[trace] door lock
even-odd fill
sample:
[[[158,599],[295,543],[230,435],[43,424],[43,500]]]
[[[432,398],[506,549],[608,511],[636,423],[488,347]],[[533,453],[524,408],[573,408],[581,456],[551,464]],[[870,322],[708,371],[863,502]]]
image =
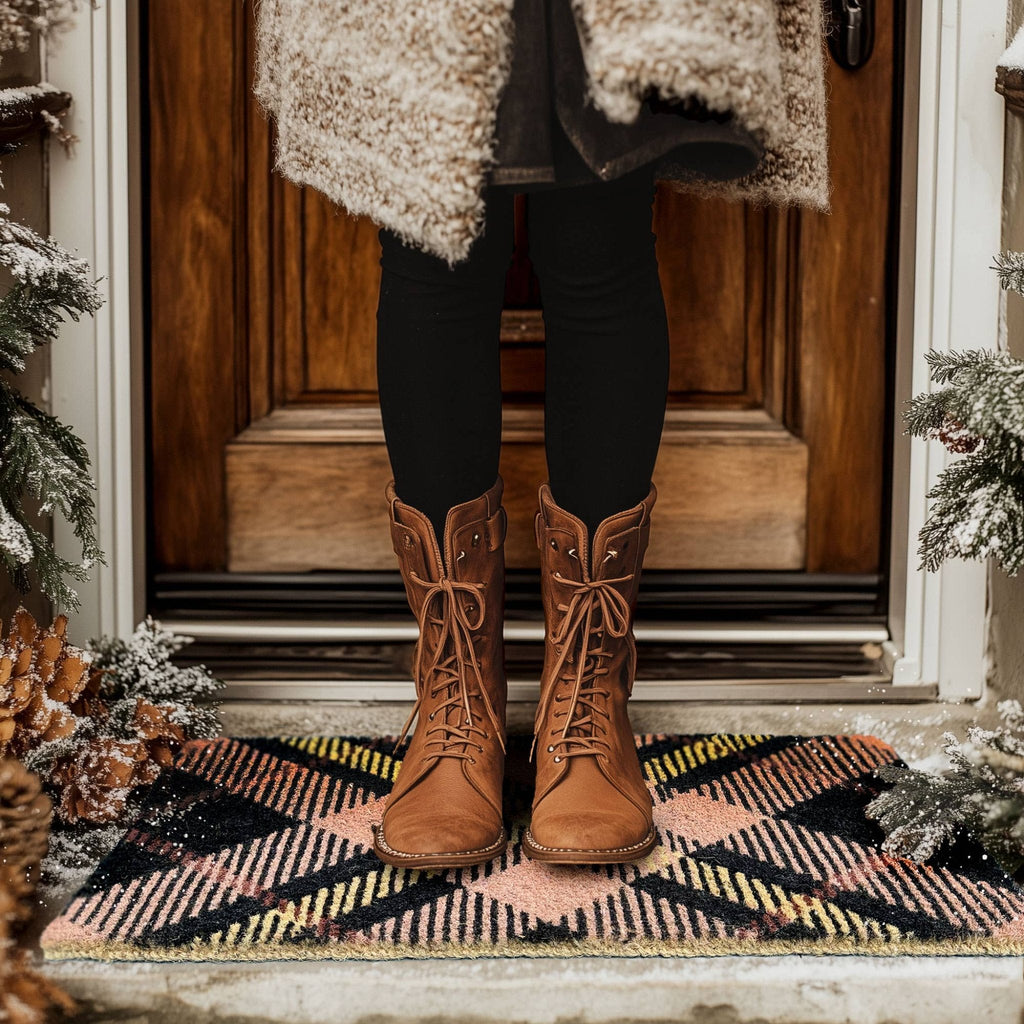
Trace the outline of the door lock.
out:
[[[857,70],[866,64],[872,52],[874,38],[875,0],[831,0],[827,6],[829,24],[825,29],[830,52],[837,63],[847,70]]]

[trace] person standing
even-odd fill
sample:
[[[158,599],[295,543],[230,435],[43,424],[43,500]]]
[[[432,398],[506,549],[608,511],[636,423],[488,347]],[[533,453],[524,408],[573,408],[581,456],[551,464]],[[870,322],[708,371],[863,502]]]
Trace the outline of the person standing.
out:
[[[419,868],[467,866],[498,857],[509,843],[502,812],[506,685],[503,642],[505,513],[499,463],[501,426],[499,333],[507,270],[512,258],[512,212],[515,193],[527,193],[527,235],[545,315],[545,481],[539,485],[535,523],[545,624],[545,652],[534,732],[536,779],[531,822],[521,841],[527,857],[553,863],[619,863],[641,858],[659,841],[627,711],[637,662],[632,622],[657,493],[652,478],[664,421],[670,366],[668,328],[652,229],[652,206],[659,179],[706,193],[828,207],[820,24],[808,0],[795,38],[780,29],[773,0],[763,0],[768,19],[746,25],[752,43],[773,43],[751,68],[729,66],[727,102],[707,88],[679,95],[655,81],[634,80],[623,96],[610,90],[622,77],[614,63],[601,79],[602,2],[576,0],[505,0],[489,7],[502,33],[474,96],[487,116],[472,121],[466,138],[483,144],[475,156],[452,152],[448,163],[424,155],[419,178],[404,178],[407,199],[345,184],[349,209],[361,204],[379,223],[381,279],[377,311],[377,371],[381,413],[392,476],[385,488],[392,542],[419,631],[414,668],[417,697],[401,736],[417,723],[381,821],[374,829],[374,851],[386,863]],[[330,173],[310,131],[297,132],[282,69],[291,37],[278,0],[263,0],[257,94],[279,122],[278,165],[293,178],[327,190]],[[484,2],[448,0],[465,17],[463,35],[431,41],[461,71],[478,66]],[[440,212],[414,220],[418,193],[454,166],[476,186],[455,179]],[[349,164],[357,175],[381,164],[358,131],[349,141]],[[693,7],[694,24],[727,15],[727,5],[703,0]],[[444,103],[426,109],[420,127],[444,134]],[[766,108],[749,107],[749,85],[774,82]],[[398,70],[380,77],[394,90],[418,88]],[[718,21],[722,40],[736,38],[735,25]],[[353,57],[347,82],[361,69]]]

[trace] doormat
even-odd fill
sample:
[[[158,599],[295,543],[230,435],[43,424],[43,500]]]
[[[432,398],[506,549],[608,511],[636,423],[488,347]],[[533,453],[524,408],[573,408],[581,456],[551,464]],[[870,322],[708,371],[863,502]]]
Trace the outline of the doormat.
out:
[[[47,959],[195,961],[431,957],[697,956],[731,954],[1021,955],[1024,951],[1024,893],[977,844],[964,840],[926,865],[880,853],[882,832],[863,807],[885,785],[872,774],[883,763],[902,763],[891,746],[868,735],[792,736],[717,734],[637,736],[639,755],[653,796],[660,843],[644,860],[626,865],[554,866],[528,861],[519,846],[533,796],[527,738],[511,737],[505,803],[512,842],[504,855],[483,866],[441,870],[394,869],[374,857],[371,832],[402,762],[389,738],[282,736],[191,741],[151,787],[144,812],[41,936]]]

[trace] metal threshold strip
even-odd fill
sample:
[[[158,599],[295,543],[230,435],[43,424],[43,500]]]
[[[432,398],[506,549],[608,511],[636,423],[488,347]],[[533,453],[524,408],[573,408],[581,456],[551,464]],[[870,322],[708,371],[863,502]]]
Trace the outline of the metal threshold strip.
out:
[[[882,650],[889,640],[888,629],[878,622],[814,623],[810,622],[636,621],[634,631],[638,644],[658,663],[636,678],[633,695],[639,701],[734,703],[864,703],[933,701],[938,696],[935,685],[894,685],[883,667]],[[408,702],[416,698],[413,683],[400,669],[375,674],[366,670],[364,653],[323,658],[332,645],[390,645],[416,642],[419,628],[412,616],[305,618],[214,618],[166,616],[158,620],[162,627],[194,639],[215,654],[217,673],[228,684],[223,698],[230,701],[315,701]],[[544,647],[544,624],[541,619],[506,615],[503,638],[521,650]],[[508,685],[510,701],[536,701],[539,680],[532,667],[516,664],[514,655],[509,665]],[[728,666],[737,651],[752,653],[749,660],[763,672],[765,658],[772,660],[777,649],[783,660],[770,675],[746,674],[739,663]],[[821,663],[804,674],[794,672],[809,649],[822,651]],[[830,675],[824,665],[832,664],[837,671]],[[857,649],[863,649],[863,659],[858,662]]]
[[[167,617],[157,620],[162,627],[185,636],[226,643],[276,642],[299,643],[334,643],[416,641],[419,627],[414,620],[350,619],[326,622],[313,619],[286,621],[270,619],[208,619]],[[638,643],[730,643],[770,644],[815,643],[826,644],[885,643],[889,638],[887,627],[876,623],[860,624],[761,624],[718,622],[707,623],[663,622],[637,622],[633,629]],[[510,642],[543,642],[544,624],[537,620],[518,620],[507,616],[504,627],[504,639]]]
[[[636,680],[632,698],[641,701],[685,701],[732,704],[740,702],[804,704],[819,703],[911,703],[936,700],[937,688],[933,685],[892,686],[887,676],[865,675],[822,679],[802,678],[755,681],[744,679],[722,679],[706,680],[680,679]],[[225,699],[243,701],[322,701],[411,702],[416,698],[412,680],[350,679],[341,680],[233,679],[227,675]],[[508,677],[508,697],[509,701],[537,701],[539,688],[537,680]]]

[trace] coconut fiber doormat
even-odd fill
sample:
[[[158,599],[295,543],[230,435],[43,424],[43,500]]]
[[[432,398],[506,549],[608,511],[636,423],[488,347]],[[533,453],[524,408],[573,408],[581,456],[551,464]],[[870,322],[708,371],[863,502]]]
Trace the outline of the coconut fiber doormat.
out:
[[[660,843],[642,862],[600,867],[544,866],[524,858],[518,841],[528,817],[531,788],[528,741],[511,738],[506,802],[512,839],[506,855],[480,867],[432,871],[396,869],[379,862],[371,850],[371,828],[400,766],[389,739],[346,737],[223,738],[189,742],[152,787],[145,811],[41,937],[48,959],[214,960],[595,955],[662,956],[807,953],[886,954],[1024,954],[1024,892],[978,847],[965,841],[928,865],[880,854],[881,831],[862,808],[885,785],[872,776],[876,766],[900,760],[890,745],[865,734],[806,737],[720,734],[707,736],[647,735],[636,738],[653,795]]]

